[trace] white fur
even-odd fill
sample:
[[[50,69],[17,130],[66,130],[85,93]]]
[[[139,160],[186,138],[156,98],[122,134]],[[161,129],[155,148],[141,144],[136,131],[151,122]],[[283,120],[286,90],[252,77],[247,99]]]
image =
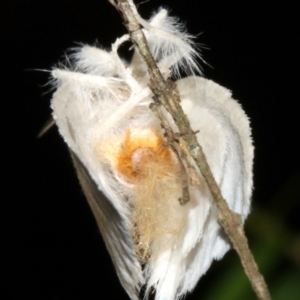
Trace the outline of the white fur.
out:
[[[126,66],[117,54],[117,46],[129,38],[125,36],[117,41],[110,52],[95,47],[83,46],[71,55],[72,70],[53,69],[52,76],[56,80],[57,88],[52,100],[53,116],[64,140],[86,168],[100,191],[102,191],[119,214],[122,221],[122,226],[119,232],[132,245],[130,234],[131,222],[130,185],[120,178],[108,158],[99,159],[99,155],[108,140],[113,140],[118,145],[128,129],[153,129],[161,130],[159,123],[149,108],[153,95],[148,87],[149,81],[146,65],[136,50],[131,64]],[[123,286],[132,299],[137,299],[137,289],[146,281],[148,294],[152,285],[156,290],[156,300],[170,300],[177,299],[193,289],[199,279],[207,270],[214,259],[220,259],[230,247],[217,222],[217,213],[212,198],[203,179],[199,186],[189,186],[191,200],[179,209],[186,219],[185,227],[175,236],[171,236],[168,248],[162,247],[164,239],[158,239],[151,245],[151,256],[144,270],[140,266],[138,257],[132,249],[124,250],[122,264],[118,249],[114,249],[113,239],[119,240],[120,236],[109,235],[104,228],[100,228],[109,245],[109,250]],[[241,214],[244,221],[249,212],[252,187],[252,171],[253,149],[248,119],[241,107],[231,96],[230,91],[209,80],[194,76],[178,80],[177,85],[181,98],[181,104],[190,121],[193,130],[199,130],[197,138],[205,153],[212,171],[224,197],[232,210]],[[150,48],[164,76],[169,76],[171,67],[172,74],[178,77],[180,67],[191,73],[199,71],[195,59],[198,55],[191,41],[192,37],[186,33],[176,19],[168,17],[166,10],[160,10],[144,27]],[[114,227],[117,220],[112,218],[107,226]],[[166,115],[175,130],[177,129],[170,116]],[[127,270],[133,263],[132,273]]]

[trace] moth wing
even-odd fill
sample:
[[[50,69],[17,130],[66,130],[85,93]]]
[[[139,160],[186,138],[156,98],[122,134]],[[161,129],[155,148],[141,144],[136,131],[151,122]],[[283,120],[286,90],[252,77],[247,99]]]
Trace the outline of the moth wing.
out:
[[[184,108],[185,112],[189,117],[193,130],[200,130],[197,137],[207,157],[208,161],[216,180],[220,187],[223,195],[228,202],[230,208],[241,215],[244,220],[249,213],[253,183],[252,176],[253,155],[254,149],[252,141],[250,123],[248,118],[240,104],[232,98],[232,94],[229,90],[210,80],[199,77],[189,77],[177,81],[177,85],[180,92]],[[213,136],[204,133],[209,129],[218,126],[221,128],[225,141],[223,146],[217,144],[211,143]],[[211,115],[216,122],[206,122],[203,127],[199,127],[200,122],[205,123],[204,115],[200,114]],[[218,162],[216,159],[212,159],[212,154],[213,149],[217,149],[220,157],[223,157],[223,161]],[[240,184],[240,193],[234,187]]]
[[[136,259],[136,255],[134,251],[134,247],[132,243],[132,239],[127,230],[123,219],[119,213],[111,203],[99,190],[96,184],[93,180],[84,166],[75,153],[70,150],[71,157],[81,186],[95,218],[98,226],[114,265],[119,278],[122,285],[132,300],[138,300],[137,293],[139,289],[138,283],[143,281],[141,274],[141,268]]]
[[[251,200],[252,186],[252,175],[253,149],[250,126],[248,118],[238,102],[233,99],[230,91],[214,82],[200,77],[189,77],[177,81],[177,87],[181,96],[182,106],[190,121],[192,129],[198,131],[197,138],[205,154],[210,167],[225,199],[232,210],[241,214],[243,221],[249,213]],[[193,249],[187,254],[185,275],[181,283],[178,295],[182,296],[188,291],[192,290],[201,276],[207,271],[213,260],[222,258],[229,248],[229,242],[217,223],[217,212],[209,192],[209,197],[199,197],[198,213],[189,217],[189,227],[187,231],[186,240],[190,246],[194,245]],[[205,218],[205,223],[201,223],[201,236],[192,233],[196,228],[195,223],[200,225],[199,217],[203,209],[199,204],[208,202],[211,207]]]

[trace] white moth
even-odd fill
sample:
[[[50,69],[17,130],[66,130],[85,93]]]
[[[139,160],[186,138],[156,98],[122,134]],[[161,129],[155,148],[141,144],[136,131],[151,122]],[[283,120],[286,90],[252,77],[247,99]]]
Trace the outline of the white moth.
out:
[[[56,89],[52,101],[53,116],[61,134],[70,149],[80,182],[98,224],[122,285],[131,299],[136,300],[142,286],[146,285],[146,296],[155,288],[157,300],[170,300],[177,299],[192,291],[199,279],[209,268],[213,260],[222,258],[231,246],[217,222],[216,208],[206,184],[200,173],[200,183],[189,185],[190,201],[182,206],[178,200],[182,193],[181,178],[182,174],[177,157],[166,143],[160,123],[149,108],[153,95],[148,86],[149,80],[146,65],[136,49],[131,64],[126,64],[117,53],[118,46],[130,38],[126,34],[113,44],[110,52],[92,46],[83,46],[70,56],[71,68],[57,68],[52,71]],[[238,103],[232,99],[230,91],[207,79],[193,76],[176,81],[183,109],[190,121],[193,130],[198,131],[197,138],[202,146],[214,176],[230,208],[241,215],[244,221],[249,212],[252,187],[252,171],[253,149],[248,118]],[[162,9],[143,28],[154,57],[164,77],[179,76],[179,69],[183,68],[193,74],[198,69],[194,59],[198,56],[191,39],[177,19],[168,17],[166,10]],[[169,115],[165,113],[176,133],[176,127]],[[102,192],[107,199],[101,197]]]

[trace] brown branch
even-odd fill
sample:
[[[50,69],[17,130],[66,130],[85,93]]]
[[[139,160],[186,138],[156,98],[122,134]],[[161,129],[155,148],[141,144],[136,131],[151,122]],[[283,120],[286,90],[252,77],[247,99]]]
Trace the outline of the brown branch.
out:
[[[218,209],[218,221],[228,236],[234,248],[238,253],[245,271],[259,300],[272,300],[264,279],[259,270],[252,254],[249,248],[247,239],[244,232],[241,217],[237,214],[230,210],[226,201],[222,196],[219,188],[213,176],[203,151],[197,140],[195,133],[191,128],[187,117],[184,113],[180,104],[180,98],[174,82],[166,81],[158,68],[148,47],[147,42],[141,27],[143,23],[141,18],[138,14],[132,0],[109,0],[120,12],[122,15],[132,40],[138,48],[140,53],[147,65],[150,78],[150,87],[155,97],[163,105],[173,118],[177,126],[185,147],[195,162],[206,181],[213,198]]]

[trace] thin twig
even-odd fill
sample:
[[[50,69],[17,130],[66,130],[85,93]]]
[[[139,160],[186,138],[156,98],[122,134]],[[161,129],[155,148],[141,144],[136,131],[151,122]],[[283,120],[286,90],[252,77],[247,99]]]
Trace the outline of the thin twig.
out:
[[[219,188],[213,176],[203,151],[197,140],[195,133],[191,128],[187,117],[184,113],[180,105],[180,98],[175,83],[164,79],[154,60],[148,47],[147,42],[141,27],[145,22],[138,14],[132,0],[109,0],[121,13],[122,15],[132,40],[138,48],[140,53],[147,65],[150,78],[150,87],[154,95],[170,114],[178,128],[181,137],[191,157],[193,158],[201,173],[205,179],[216,205],[218,209],[218,221],[228,236],[234,248],[238,253],[245,271],[259,300],[272,300],[264,279],[259,270],[252,254],[249,248],[247,239],[244,232],[241,217],[237,214],[230,210],[226,201],[222,196]]]

